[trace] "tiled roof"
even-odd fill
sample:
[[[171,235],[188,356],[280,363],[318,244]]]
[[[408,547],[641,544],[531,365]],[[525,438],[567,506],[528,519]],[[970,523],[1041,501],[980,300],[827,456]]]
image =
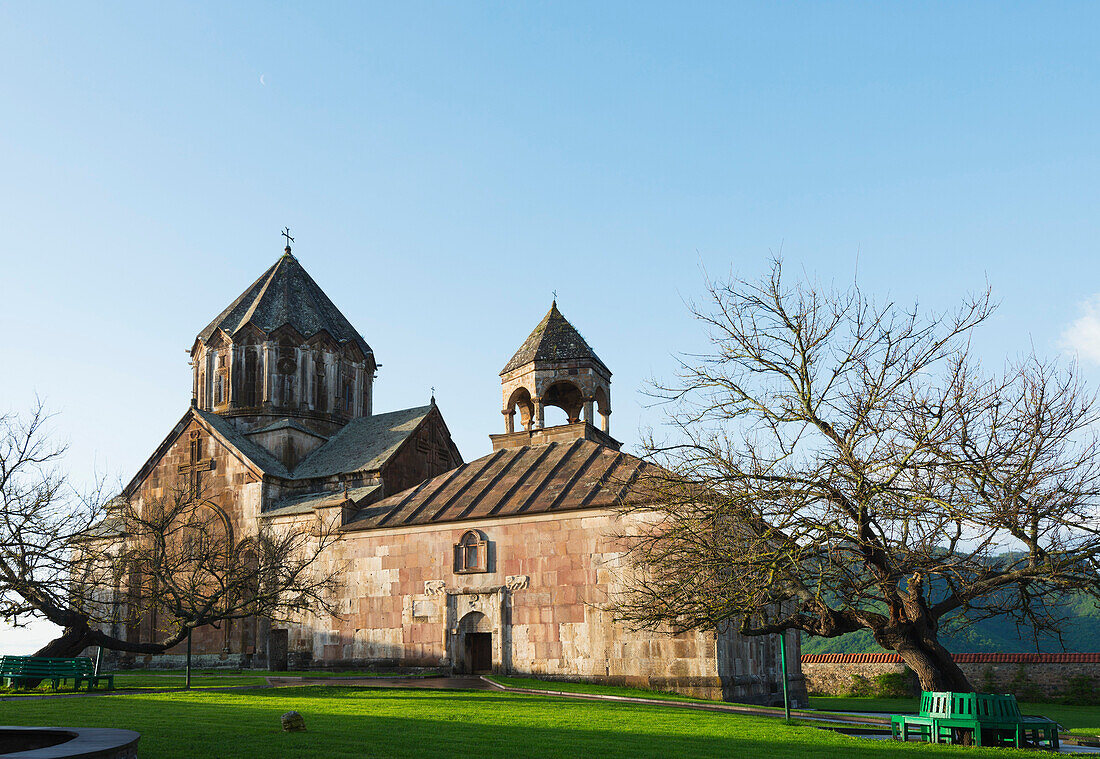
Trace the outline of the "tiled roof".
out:
[[[260,517],[278,517],[309,513],[319,507],[337,505],[344,502],[345,498],[355,503],[359,503],[381,489],[382,485],[376,484],[363,487],[349,489],[346,493],[342,491],[327,491],[317,492],[291,498],[284,499],[273,504],[261,513]]]
[[[956,653],[951,655],[956,663],[995,664],[1043,664],[1066,663],[1100,663],[1100,653],[996,653],[975,652],[971,653]],[[801,663],[809,664],[903,663],[902,657],[895,653],[858,653],[854,654],[805,654],[801,656]]]
[[[554,302],[546,315],[534,329],[501,372],[502,375],[533,361],[559,361],[588,358],[595,361],[606,371],[610,372],[575,328],[561,313]]]
[[[327,442],[315,450],[295,468],[291,476],[295,479],[323,477],[350,472],[379,469],[388,460],[435,406],[429,405],[353,419],[342,428]]]
[[[629,494],[644,464],[639,459],[588,440],[578,439],[571,442],[502,449],[364,508],[346,529],[370,529],[489,518],[613,506]]]
[[[155,452],[123,490],[124,495],[131,495],[149,473],[164,452],[185,428],[192,414],[214,431],[220,440],[265,474],[287,480],[300,480],[363,471],[379,470],[435,406],[430,405],[354,419],[305,459],[291,472],[266,448],[254,441],[227,419],[217,414],[193,407],[188,410]]]
[[[236,427],[227,419],[219,415],[196,408],[191,408],[194,413],[214,429],[225,442],[237,450],[265,473],[284,478],[290,478],[290,473],[282,463],[268,450],[252,440]]]
[[[372,354],[371,348],[305,270],[293,255],[286,253],[207,326],[197,337],[207,343],[219,328],[232,335],[249,323],[268,333],[285,325],[290,325],[307,339],[324,330],[340,343],[355,342],[367,356]]]

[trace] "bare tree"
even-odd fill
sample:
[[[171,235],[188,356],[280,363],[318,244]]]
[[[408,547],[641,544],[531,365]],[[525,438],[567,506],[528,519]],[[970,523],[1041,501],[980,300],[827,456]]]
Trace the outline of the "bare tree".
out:
[[[682,630],[735,624],[747,636],[798,630],[828,638],[866,628],[880,646],[899,653],[927,690],[973,690],[939,639],[943,624],[965,625],[991,615],[1009,615],[1039,631],[1059,631],[1059,599],[1072,591],[1100,597],[1098,510],[1100,448],[1094,431],[1097,407],[1073,371],[1029,357],[989,377],[971,354],[970,334],[993,313],[988,292],[966,300],[955,312],[925,317],[890,303],[877,304],[855,285],[840,293],[802,282],[788,287],[777,260],[769,276],[757,282],[708,283],[708,304],[691,310],[709,331],[707,352],[683,358],[677,382],[654,385],[654,394],[669,404],[673,442],[648,441],[647,497],[636,500],[647,518],[632,521],[629,587],[616,604],[620,617],[637,625],[669,624]]]
[[[333,598],[342,570],[339,563],[320,561],[322,555],[337,538],[335,525],[319,522],[280,527],[261,525],[253,535],[235,537],[227,516],[214,505],[216,494],[197,491],[193,484],[182,483],[159,498],[105,500],[101,481],[87,495],[73,491],[60,467],[64,447],[53,442],[45,429],[49,417],[39,403],[27,417],[0,416],[0,618],[18,625],[40,616],[63,628],[63,634],[37,653],[44,656],[71,656],[92,644],[134,653],[159,654],[184,640],[192,629],[253,617],[280,619],[307,612],[336,613]],[[145,621],[152,632],[148,641],[133,641],[116,631]]]

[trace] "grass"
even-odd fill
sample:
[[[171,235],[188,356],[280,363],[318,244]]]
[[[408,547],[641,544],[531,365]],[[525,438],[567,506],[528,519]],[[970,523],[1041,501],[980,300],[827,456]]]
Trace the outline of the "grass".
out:
[[[711,703],[711,701],[673,693],[622,686],[613,686],[583,683],[497,675],[492,675],[487,678],[504,686],[509,687],[568,693],[578,693],[640,698],[660,700]]]
[[[637,688],[542,680],[534,678],[525,678],[494,675],[488,678],[505,686],[541,690],[550,690],[571,693],[582,693],[645,698],[659,700],[698,702],[708,703],[703,699],[696,699],[676,694],[651,691]],[[1084,735],[1100,735],[1100,707],[1090,706],[1079,706],[1045,703],[1020,702],[1021,713],[1032,715],[1041,715],[1056,721],[1071,732]],[[810,697],[810,707],[824,713],[867,712],[898,713],[916,713],[919,709],[919,698],[881,699],[861,698]]]
[[[108,698],[20,700],[2,704],[6,724],[126,727],[141,732],[140,755],[173,759],[197,756],[231,759],[262,756],[320,759],[362,757],[447,757],[475,755],[482,759],[522,756],[557,758],[599,755],[600,759],[630,759],[634,757],[759,757],[833,759],[868,759],[893,756],[958,756],[957,748],[860,740],[813,728],[787,725],[778,720],[665,707],[567,699],[487,691],[450,691],[377,689],[340,686],[311,686],[250,691],[135,694]],[[308,733],[282,733],[278,717],[290,709],[303,713]],[[1006,757],[1004,749],[969,749],[967,757]]]
[[[1019,702],[1020,710],[1024,715],[1040,715],[1054,720],[1075,734],[1100,735],[1100,706],[1080,706],[1049,703]],[[836,712],[852,711],[859,712],[912,713],[919,711],[919,699],[915,698],[903,699],[850,698],[828,697],[810,697],[810,706],[823,711]]]
[[[295,671],[277,672],[238,670],[207,670],[192,671],[192,687],[232,687],[265,685],[267,676],[321,678],[411,676],[398,673],[355,671]],[[116,689],[163,690],[182,688],[187,684],[184,670],[145,670],[115,672],[114,683]],[[43,683],[34,689],[7,688],[0,686],[0,696],[50,695],[75,692],[71,681],[55,692],[52,682]]]

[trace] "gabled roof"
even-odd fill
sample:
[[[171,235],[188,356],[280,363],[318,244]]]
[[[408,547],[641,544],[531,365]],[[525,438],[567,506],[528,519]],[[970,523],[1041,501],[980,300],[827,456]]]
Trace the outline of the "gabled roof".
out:
[[[195,408],[193,412],[212,429],[217,432],[223,443],[236,450],[260,469],[263,473],[285,478],[290,476],[290,472],[286,468],[269,450],[250,439],[247,435],[237,428],[227,419],[214,413]]]
[[[263,427],[252,430],[245,433],[250,436],[262,433],[272,432],[284,429],[292,429],[326,441],[327,437],[317,432],[306,427],[294,419],[287,418],[283,418]]]
[[[268,474],[289,479],[290,474],[286,467],[266,449],[250,439],[230,422],[216,414],[190,407],[122,491],[124,497],[130,496],[149,474],[165,453],[194,419],[216,436],[218,440],[254,469],[258,475]]]
[[[369,345],[337,308],[291,253],[287,252],[282,257],[198,334],[198,339],[208,344],[219,329],[231,335],[250,323],[269,334],[280,327],[288,324],[307,339],[324,331],[340,343],[354,342],[368,356],[373,355]]]
[[[217,414],[192,407],[188,410],[123,491],[128,496],[137,488],[192,419],[196,419],[232,451],[255,469],[258,475],[268,475],[286,480],[304,480],[354,472],[379,470],[404,444],[436,406],[434,404],[354,419],[290,471],[271,452],[234,426],[231,421]]]
[[[434,404],[353,419],[336,433],[329,441],[315,450],[296,467],[292,475],[295,480],[330,476],[336,474],[380,469],[419,426],[432,410],[436,408]]]
[[[274,517],[291,516],[310,513],[318,508],[329,506],[335,506],[348,502],[355,504],[362,502],[382,489],[381,483],[357,488],[352,488],[346,491],[320,491],[281,500],[273,504],[268,509],[261,512],[260,516],[264,518]]]
[[[646,464],[639,459],[585,439],[570,442],[502,449],[362,509],[346,529],[373,529],[609,507],[634,494],[632,489]]]
[[[594,361],[610,375],[610,371],[599,358],[572,324],[560,313],[554,300],[549,311],[531,333],[503,369],[501,376],[533,361],[544,361],[551,362],[575,359],[589,359]]]

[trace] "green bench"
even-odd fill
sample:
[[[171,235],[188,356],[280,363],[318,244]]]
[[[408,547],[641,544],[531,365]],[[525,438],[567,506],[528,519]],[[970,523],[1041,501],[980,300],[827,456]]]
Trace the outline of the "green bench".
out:
[[[891,731],[894,738],[907,741],[912,737],[934,743],[967,743],[984,746],[1059,749],[1058,724],[1043,717],[1022,716],[1014,695],[1006,695],[946,692],[922,692],[919,715],[891,715]]]
[[[52,681],[55,690],[70,679],[74,680],[74,687],[78,689],[86,681],[89,690],[100,682],[105,681],[109,690],[114,688],[113,675],[95,675],[93,662],[88,657],[64,658],[57,658],[26,656],[2,656],[0,660],[0,679],[7,687],[14,686],[20,687],[30,682]]]

